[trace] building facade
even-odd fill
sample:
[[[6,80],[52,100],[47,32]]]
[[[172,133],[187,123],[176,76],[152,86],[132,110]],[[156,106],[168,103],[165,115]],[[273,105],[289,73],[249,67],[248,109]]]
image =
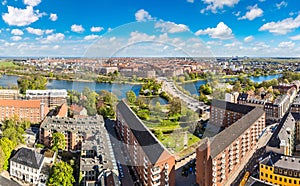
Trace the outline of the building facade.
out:
[[[22,120],[27,120],[31,122],[32,123],[38,123],[42,121],[45,116],[48,112],[47,110],[42,103],[38,100],[0,100],[0,120],[4,120],[5,118],[9,118],[15,115],[16,115]]]
[[[260,162],[259,163],[259,179],[275,185],[286,186],[299,186],[300,184],[300,165],[299,167],[300,158],[286,156],[274,153],[270,153],[267,157]]]
[[[175,186],[175,157],[167,151],[164,147],[159,141],[152,133],[143,123],[136,115],[127,104],[123,99],[117,106],[117,120],[116,129],[121,139],[126,145],[130,158],[139,177],[143,185],[150,186],[168,186],[166,185]]]
[[[64,89],[50,89],[48,90],[27,90],[26,93],[26,98],[29,100],[40,100],[42,104],[43,103],[44,103],[46,107],[51,107],[60,106],[65,103],[66,103],[67,97],[67,91]]]
[[[0,100],[14,100],[18,99],[19,95],[19,90],[7,89],[1,89],[0,92]]]
[[[212,111],[217,112],[229,113],[228,116],[231,117],[231,113],[233,109],[238,109],[240,112],[235,119],[217,120],[220,122],[219,126],[225,126],[225,129],[215,136],[211,138],[205,138],[197,149],[196,152],[196,181],[199,186],[220,186],[228,184],[227,181],[240,166],[244,163],[247,153],[256,148],[256,144],[260,134],[265,126],[265,113],[261,108],[235,104],[221,101],[213,101],[212,106]]]

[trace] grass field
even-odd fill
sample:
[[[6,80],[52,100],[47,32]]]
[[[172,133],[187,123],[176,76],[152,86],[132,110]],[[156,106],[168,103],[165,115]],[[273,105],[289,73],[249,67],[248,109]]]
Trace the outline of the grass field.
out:
[[[174,134],[165,135],[163,140],[161,141],[164,146],[170,150],[172,149],[173,152],[177,153],[183,150],[184,148],[184,133],[179,133],[181,134],[172,133]],[[187,134],[188,140],[188,146],[192,146],[191,145],[196,143],[200,141],[201,139],[197,137],[190,133]]]
[[[0,61],[0,68],[5,68],[18,67],[18,65],[16,65],[12,62],[6,61]]]

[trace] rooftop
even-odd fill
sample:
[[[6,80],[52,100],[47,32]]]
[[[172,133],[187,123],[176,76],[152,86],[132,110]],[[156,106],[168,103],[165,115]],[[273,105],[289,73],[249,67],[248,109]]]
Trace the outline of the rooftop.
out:
[[[131,130],[138,142],[141,147],[146,154],[149,159],[149,161],[153,164],[157,163],[163,153],[166,152],[171,156],[171,155],[159,141],[152,133],[143,123],[135,114],[125,102],[124,100],[123,100],[118,103],[117,108],[118,112],[120,112],[122,116]]]
[[[259,163],[261,164],[276,167],[286,169],[300,171],[300,158],[296,157],[286,156],[279,154],[274,153],[270,153],[269,156],[268,156]]]
[[[9,107],[24,108],[40,108],[40,100],[0,100],[0,108],[1,106],[5,107]]]
[[[245,114],[249,113],[249,112],[255,108],[256,107],[245,105],[240,104],[236,104],[229,102],[222,101],[220,100],[216,100],[216,99],[212,101],[212,107],[216,107],[221,109],[228,110],[234,112]]]
[[[44,157],[43,155],[33,150],[26,148],[22,148],[18,150],[16,154],[12,157],[10,161],[16,162],[16,163],[20,164],[33,168],[38,169],[41,167]]]

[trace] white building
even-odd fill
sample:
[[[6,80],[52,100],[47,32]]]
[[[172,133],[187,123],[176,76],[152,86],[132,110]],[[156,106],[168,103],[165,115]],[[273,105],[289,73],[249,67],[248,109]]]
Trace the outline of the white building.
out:
[[[10,160],[10,175],[31,184],[35,185],[39,185],[41,186],[46,185],[46,181],[48,177],[49,173],[49,172],[42,171],[45,169],[44,163],[45,163],[45,156],[33,150],[26,148],[22,148],[17,151],[17,152]]]

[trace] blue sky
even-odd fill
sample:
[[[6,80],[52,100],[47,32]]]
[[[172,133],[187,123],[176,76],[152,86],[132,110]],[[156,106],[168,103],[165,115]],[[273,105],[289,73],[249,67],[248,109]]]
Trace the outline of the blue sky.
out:
[[[150,44],[138,44],[130,50],[124,50],[118,55],[161,55],[162,51],[167,55],[175,55],[176,51],[184,51],[192,56],[202,56],[204,50],[208,56],[249,56],[300,57],[300,5],[296,0],[191,0],[87,0],[82,2],[71,0],[2,0],[0,7],[1,12],[0,31],[0,56],[86,56],[92,50],[102,56],[113,56],[114,52],[134,43],[154,41]],[[158,52],[149,53],[151,49]],[[169,51],[172,47],[173,52]]]

